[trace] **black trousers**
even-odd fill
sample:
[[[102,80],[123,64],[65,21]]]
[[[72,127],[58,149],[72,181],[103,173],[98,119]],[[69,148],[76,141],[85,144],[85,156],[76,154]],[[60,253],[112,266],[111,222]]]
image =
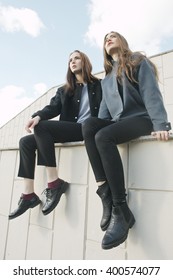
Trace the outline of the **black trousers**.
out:
[[[37,151],[37,164],[40,165],[52,167],[56,167],[55,147],[54,146],[55,143],[59,143],[79,141],[83,140],[81,124],[77,123],[62,121],[55,121],[51,120],[49,121],[41,121],[35,126],[34,130],[34,134],[25,136],[20,139],[19,143],[20,159],[18,175],[20,177],[34,179],[35,164],[36,158],[36,149]]]
[[[100,181],[107,181],[110,187],[113,199],[115,203],[120,200],[124,200],[126,196],[126,192],[125,188],[123,167],[120,155],[118,150],[117,145],[124,143],[141,136],[150,134],[152,132],[153,128],[151,121],[147,118],[141,117],[135,117],[122,120],[115,122],[92,117],[85,121],[82,125],[82,131],[87,151],[92,168],[97,182]]]

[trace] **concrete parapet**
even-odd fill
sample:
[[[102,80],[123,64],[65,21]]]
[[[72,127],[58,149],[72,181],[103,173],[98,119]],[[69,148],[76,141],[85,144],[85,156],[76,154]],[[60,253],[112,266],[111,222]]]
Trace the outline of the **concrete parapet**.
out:
[[[18,150],[2,150],[0,158],[0,181],[1,185],[0,194],[1,198],[0,209],[0,259],[8,259],[12,260],[19,259],[59,259],[63,260],[90,259],[126,259],[130,260],[135,259],[173,259],[173,222],[169,215],[173,213],[173,174],[172,170],[173,162],[173,138],[166,142],[153,141],[153,137],[142,137],[136,140],[126,144],[118,145],[123,162],[129,204],[135,216],[136,220],[135,226],[130,231],[127,241],[118,247],[111,250],[105,251],[101,249],[101,244],[103,233],[99,227],[102,211],[101,202],[96,194],[96,185],[91,167],[86,152],[85,147],[83,142],[70,143],[60,144],[56,145],[56,154],[59,176],[65,180],[70,181],[70,187],[66,194],[62,196],[60,203],[52,213],[47,216],[43,216],[40,206],[28,211],[21,216],[8,222],[8,215],[10,211],[16,207],[20,195],[22,191],[22,179],[17,178],[17,173],[19,157]],[[36,167],[35,182],[35,189],[37,194],[42,197],[41,193],[46,186],[45,167]]]

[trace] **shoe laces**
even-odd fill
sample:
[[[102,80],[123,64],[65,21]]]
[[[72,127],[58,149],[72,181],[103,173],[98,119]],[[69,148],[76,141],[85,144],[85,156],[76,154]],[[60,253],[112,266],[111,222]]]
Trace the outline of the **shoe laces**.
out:
[[[50,199],[52,196],[52,189],[48,188],[47,188],[41,193],[45,195],[47,199]]]
[[[23,199],[23,197],[21,196],[18,202],[18,206],[20,204]]]

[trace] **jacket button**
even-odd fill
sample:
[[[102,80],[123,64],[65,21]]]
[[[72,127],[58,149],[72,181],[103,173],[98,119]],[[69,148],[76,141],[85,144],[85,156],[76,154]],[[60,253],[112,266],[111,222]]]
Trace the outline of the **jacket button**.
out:
[[[74,118],[77,119],[77,117]]]
[[[96,92],[92,92],[93,96],[95,93]]]
[[[77,100],[77,102],[80,102],[80,100]]]
[[[98,107],[95,107],[96,110]]]

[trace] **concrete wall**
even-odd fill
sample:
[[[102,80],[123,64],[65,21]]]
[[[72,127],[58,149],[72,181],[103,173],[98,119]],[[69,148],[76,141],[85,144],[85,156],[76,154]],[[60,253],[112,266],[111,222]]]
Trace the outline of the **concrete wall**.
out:
[[[0,259],[13,260],[36,259],[40,260],[49,259],[73,260],[80,259],[106,259],[127,259],[131,260],[136,259],[142,260],[147,259],[173,259],[173,222],[172,218],[173,208],[173,141],[163,142],[152,141],[150,136],[118,146],[123,161],[129,204],[136,218],[136,224],[130,231],[127,241],[118,247],[111,250],[101,250],[101,244],[103,233],[99,226],[102,211],[101,202],[95,193],[96,185],[83,142],[60,145],[56,145],[56,156],[58,169],[60,177],[70,182],[70,187],[66,194],[62,196],[61,201],[54,211],[47,216],[42,216],[41,205],[29,211],[16,219],[8,221],[8,213],[15,208],[22,190],[23,179],[17,177],[19,157],[18,144],[19,138],[25,134],[24,127],[31,114],[45,105],[55,93],[57,86],[46,93],[0,129],[0,229]],[[173,52],[168,52],[151,58],[158,65],[160,76],[160,86],[170,121],[173,123],[173,97],[172,93],[173,83]],[[42,198],[42,192],[46,187],[45,167],[36,167],[35,191]],[[99,73],[98,76],[102,77],[104,73]]]

